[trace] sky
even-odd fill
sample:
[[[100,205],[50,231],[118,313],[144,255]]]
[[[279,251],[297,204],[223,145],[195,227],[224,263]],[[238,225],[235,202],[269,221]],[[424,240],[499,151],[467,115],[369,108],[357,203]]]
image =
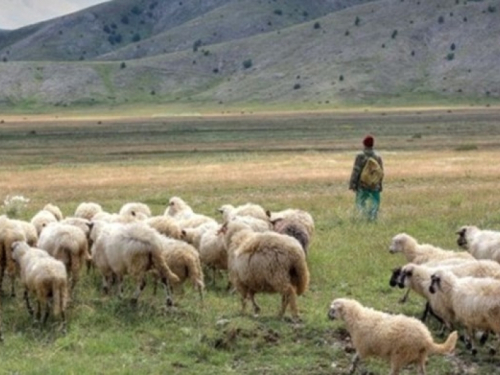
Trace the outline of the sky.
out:
[[[109,0],[0,0],[0,29],[11,30],[67,14],[72,13]]]

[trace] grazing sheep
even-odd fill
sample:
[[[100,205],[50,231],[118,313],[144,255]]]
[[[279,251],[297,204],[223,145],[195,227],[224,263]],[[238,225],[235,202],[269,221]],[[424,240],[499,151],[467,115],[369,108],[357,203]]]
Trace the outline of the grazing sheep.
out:
[[[430,261],[454,258],[463,258],[473,260],[474,258],[472,255],[466,252],[458,252],[450,250],[444,250],[438,247],[428,244],[418,244],[415,238],[405,233],[401,233],[393,237],[389,249],[390,253],[402,252],[405,256],[408,262],[419,264],[425,263]]]
[[[38,240],[38,235],[36,227],[30,222],[24,221],[25,220],[10,219],[14,224],[18,225],[25,235],[26,241],[30,246],[35,246]]]
[[[457,277],[454,273],[449,270],[438,270],[431,275],[431,283],[428,291],[443,299],[443,303],[453,312],[455,320],[463,324],[466,328],[469,339],[474,339],[474,330],[489,332],[491,331],[498,335],[500,332],[500,280],[487,277],[482,278],[470,277]]]
[[[482,230],[475,226],[462,226],[457,232],[458,237],[457,242],[458,246],[467,250],[475,259],[490,259],[500,263],[500,232],[488,230]]]
[[[91,232],[91,239],[94,240],[92,255],[95,266],[102,273],[104,292],[108,292],[113,280],[116,280],[119,296],[122,291],[121,287],[123,276],[128,274],[138,283],[131,302],[137,303],[138,298],[146,284],[146,272],[152,269],[157,271],[165,288],[167,295],[167,306],[172,304],[169,287],[169,283],[178,283],[179,279],[169,268],[162,256],[162,236],[155,230],[142,222],[123,224],[117,223],[95,222]]]
[[[298,240],[302,247],[304,252],[307,257],[310,240],[310,236],[308,231],[306,227],[300,222],[292,219],[282,218],[276,219],[271,221],[274,231],[278,233],[290,236]]]
[[[0,218],[0,292],[2,289],[3,280],[6,270],[11,282],[11,296],[15,296],[15,289],[16,267],[12,257],[12,244],[17,241],[27,241],[23,230],[10,219],[3,215]]]
[[[194,228],[207,224],[213,224],[217,225],[218,224],[216,220],[212,218],[205,215],[194,213],[188,218],[186,218],[178,220],[178,223],[181,228]]]
[[[236,216],[249,216],[265,221],[270,221],[266,211],[260,205],[251,203],[246,203],[246,204],[235,207],[233,205],[229,204],[222,205],[218,210],[222,215],[223,221],[225,222],[230,220]]]
[[[21,280],[25,288],[24,296],[27,308],[31,316],[34,314],[29,301],[29,293],[35,294],[37,301],[37,311],[34,318],[40,321],[43,308],[44,312],[42,323],[46,322],[50,312],[49,299],[52,298],[53,315],[56,317],[61,316],[64,331],[66,326],[66,319],[65,314],[68,297],[67,276],[66,269],[63,263],[53,258],[43,250],[31,247],[26,242],[14,242],[12,245],[13,258],[19,266],[20,270]]]
[[[174,217],[176,220],[189,219],[194,213],[192,209],[184,200],[179,197],[173,197],[169,199],[169,204],[163,215]]]
[[[458,336],[456,331],[450,334],[443,344],[435,343],[427,327],[420,320],[400,314],[393,315],[362,306],[359,302],[352,299],[338,298],[331,303],[328,315],[329,319],[339,319],[345,322],[347,330],[351,337],[356,353],[352,361],[350,374],[354,372],[360,360],[370,357],[378,357],[391,363],[391,375],[398,375],[404,366],[412,364],[417,364],[420,374],[426,374],[425,366],[428,356],[434,354],[448,354],[454,350]]]
[[[259,314],[260,308],[256,303],[254,298],[255,294],[260,292],[273,293],[278,293],[282,295],[282,302],[279,317],[283,316],[289,304],[294,318],[298,318],[298,312],[296,304],[296,296],[304,293],[308,287],[309,281],[309,272],[303,250],[297,240],[288,236],[268,231],[259,233],[255,232],[247,225],[236,220],[231,220],[222,226],[221,231],[224,235],[228,257],[229,278],[232,284],[242,296],[242,312],[246,307],[247,298],[251,300],[255,314]]]
[[[159,233],[171,238],[179,239],[182,237],[181,228],[176,220],[169,216],[154,216],[146,219],[146,223],[151,227],[159,232]]]
[[[79,279],[81,268],[91,259],[88,244],[87,234],[77,226],[60,222],[50,224],[45,227],[40,236],[38,242],[37,247],[46,251],[55,258],[63,262],[66,268],[67,272],[71,279],[71,290],[73,290]]]
[[[58,221],[56,217],[52,212],[46,210],[42,210],[38,212],[32,217],[32,218],[30,222],[34,225],[37,231],[37,235],[40,236],[41,233],[45,226],[46,226],[51,223],[57,222]]]
[[[312,238],[314,233],[315,227],[314,221],[312,215],[306,211],[298,209],[286,209],[281,211],[275,212],[268,211],[266,212],[269,218],[272,222],[278,219],[287,219],[287,220],[300,223],[302,226],[306,228],[310,239]]]
[[[145,204],[136,202],[130,202],[132,203],[127,203],[122,206],[119,212],[120,215],[127,216],[127,215],[136,216],[142,219],[144,219],[152,216],[150,208]]]
[[[98,213],[103,212],[103,210],[100,204],[92,202],[83,202],[79,204],[79,205],[76,209],[73,217],[77,217],[89,220],[92,220],[94,216]]]
[[[51,212],[53,214],[57,221],[61,221],[64,217],[59,207],[50,203],[48,204],[46,204],[43,209],[44,210]]]
[[[194,288],[198,289],[201,301],[203,299],[204,281],[204,277],[201,266],[199,254],[193,246],[183,241],[169,238],[161,236],[162,246],[162,255],[171,271],[180,279],[178,283],[182,283],[187,279],[191,280]]]

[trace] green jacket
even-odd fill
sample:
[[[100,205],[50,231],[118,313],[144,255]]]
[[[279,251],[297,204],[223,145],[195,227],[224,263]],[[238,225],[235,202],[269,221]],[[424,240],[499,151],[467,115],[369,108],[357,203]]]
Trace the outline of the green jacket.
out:
[[[371,148],[365,148],[363,151],[357,154],[352,171],[349,185],[349,189],[356,191],[361,188],[366,189],[368,188],[360,185],[360,178],[361,172],[365,164],[369,157],[374,157],[380,165],[384,170],[382,158]],[[371,190],[382,191],[382,180],[375,189],[369,189]]]

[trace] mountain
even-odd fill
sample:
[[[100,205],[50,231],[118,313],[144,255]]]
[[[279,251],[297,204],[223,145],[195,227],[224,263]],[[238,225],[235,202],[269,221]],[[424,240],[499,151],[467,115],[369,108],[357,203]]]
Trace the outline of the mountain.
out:
[[[374,0],[370,1],[298,0],[189,0],[175,1],[135,0],[115,0],[67,16],[10,32],[0,32],[0,103],[7,106],[33,104],[70,105],[79,104],[176,103],[221,105],[237,103],[315,105],[397,103],[449,101],[469,102],[498,100],[500,84],[497,63],[500,57],[498,10],[496,1],[434,0]]]

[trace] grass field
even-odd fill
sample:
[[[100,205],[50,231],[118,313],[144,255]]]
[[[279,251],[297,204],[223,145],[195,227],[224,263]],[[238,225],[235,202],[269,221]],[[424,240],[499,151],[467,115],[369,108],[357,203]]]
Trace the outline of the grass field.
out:
[[[96,273],[84,274],[69,312],[69,333],[62,335],[55,320],[46,327],[34,326],[23,304],[19,287],[16,299],[2,295],[3,328],[5,340],[0,349],[0,373],[11,374],[171,374],[345,374],[352,356],[342,323],[328,321],[326,314],[333,297],[349,296],[375,308],[419,316],[424,302],[415,295],[404,305],[397,303],[402,291],[390,288],[388,281],[393,267],[404,264],[403,257],[387,253],[391,237],[404,230],[421,241],[456,249],[455,230],[464,223],[500,230],[498,180],[500,173],[500,128],[496,123],[499,113],[496,109],[462,110],[262,115],[120,118],[111,117],[74,119],[6,117],[0,125],[0,199],[9,195],[23,195],[31,200],[18,217],[28,219],[47,203],[57,204],[68,217],[82,201],[96,201],[108,211],[115,212],[126,202],[139,201],[149,205],[154,214],[163,214],[170,196],[180,195],[195,211],[218,218],[216,208],[223,204],[258,203],[273,211],[295,206],[311,212],[317,225],[308,260],[311,276],[310,290],[297,300],[303,322],[294,323],[276,318],[281,297],[274,295],[256,295],[263,309],[259,317],[240,313],[239,297],[225,291],[226,280],[218,279],[213,285],[207,277],[207,295],[202,305],[190,285],[185,285],[183,294],[176,296],[177,309],[165,310],[162,295],[154,295],[148,286],[134,309],[126,298],[105,297],[99,292],[100,278]],[[352,193],[346,189],[354,156],[359,149],[362,137],[369,132],[376,136],[376,146],[384,158],[386,174],[380,217],[377,223],[366,223],[355,216]],[[428,374],[489,374],[500,371],[498,357],[489,357],[486,348],[473,358],[460,342],[454,357],[432,357],[427,365]],[[389,367],[376,359],[366,364],[373,374],[387,374]],[[129,284],[125,294],[130,295],[133,286]],[[430,322],[434,335],[438,326]]]

